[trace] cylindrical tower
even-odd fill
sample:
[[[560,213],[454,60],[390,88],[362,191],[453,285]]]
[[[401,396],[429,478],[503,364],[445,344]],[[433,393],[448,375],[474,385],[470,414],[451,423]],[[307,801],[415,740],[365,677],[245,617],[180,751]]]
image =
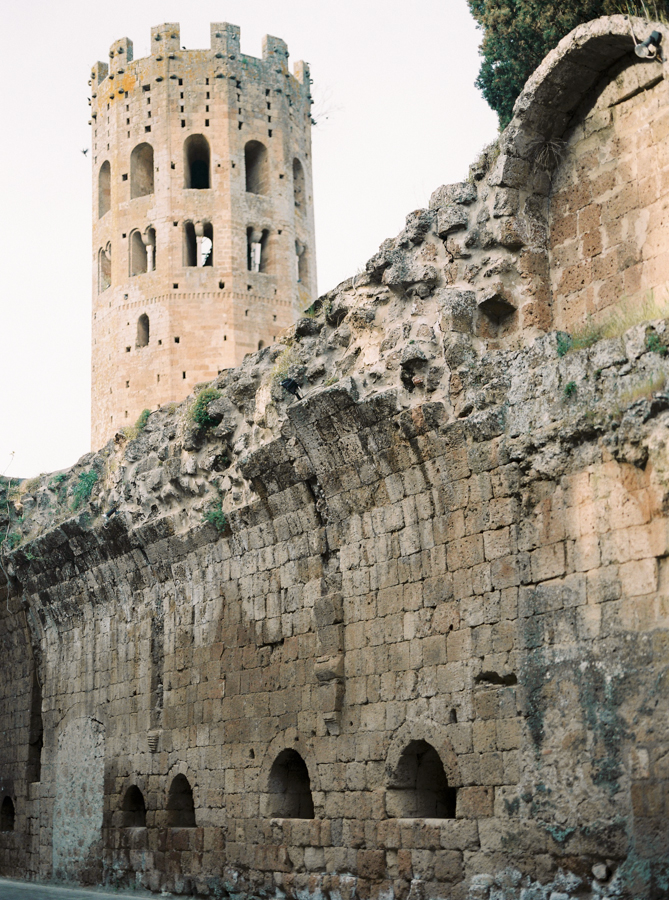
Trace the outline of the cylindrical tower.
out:
[[[270,36],[264,38],[262,60],[240,54],[240,28],[224,23],[211,25],[211,49],[187,51],[181,47],[179,24],[165,24],[152,29],[150,57],[133,61],[132,42],[125,37],[111,46],[109,65],[99,62],[92,68],[93,258],[92,349],[92,445],[95,450],[124,425],[133,424],[142,410],[182,400],[197,383],[213,379],[223,369],[239,364],[245,355],[271,343],[317,296],[312,189],[310,82],[308,66],[300,61],[289,74],[285,42]]]

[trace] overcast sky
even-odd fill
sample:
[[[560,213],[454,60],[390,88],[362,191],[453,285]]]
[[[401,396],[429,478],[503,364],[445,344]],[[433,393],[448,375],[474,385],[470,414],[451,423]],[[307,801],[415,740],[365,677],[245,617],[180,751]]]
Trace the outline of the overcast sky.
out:
[[[475,88],[480,37],[464,0],[340,0],[335,4],[305,0],[234,0],[189,2],[120,0],[104,5],[81,0],[32,0],[3,7],[3,51],[0,57],[4,109],[0,155],[0,338],[0,474],[22,478],[70,466],[89,449],[90,393],[90,165],[81,150],[90,146],[88,79],[92,62],[108,59],[109,44],[125,35],[133,40],[135,59],[149,54],[150,27],[167,21],[181,23],[181,43],[188,48],[208,48],[210,21],[228,21],[240,26],[242,52],[260,57],[262,36],[269,33],[287,40],[292,62],[303,59],[310,63],[314,86],[313,165],[319,288],[321,294],[360,269],[385,238],[397,235],[410,211],[427,205],[431,191],[441,184],[462,180],[479,150],[497,135],[496,119]]]

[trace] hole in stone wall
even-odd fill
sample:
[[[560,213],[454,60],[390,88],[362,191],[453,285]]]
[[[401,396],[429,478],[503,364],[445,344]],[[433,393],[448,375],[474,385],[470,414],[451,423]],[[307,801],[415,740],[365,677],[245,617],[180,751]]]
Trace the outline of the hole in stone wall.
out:
[[[295,207],[302,210],[304,206],[305,180],[304,170],[299,159],[295,158],[293,161],[293,180],[294,202]]]
[[[478,673],[474,680],[474,684],[488,684],[502,686],[511,686],[517,684],[517,676],[513,673],[502,675],[492,671]]]
[[[127,789],[122,802],[122,827],[146,827],[146,808],[144,798],[142,792],[137,786],[133,785]]]
[[[246,191],[257,194],[263,194],[267,192],[268,176],[268,160],[266,147],[261,143],[257,141],[249,141],[245,147]]]
[[[299,753],[292,749],[285,749],[279,755],[272,765],[269,780],[270,808],[272,817],[314,819],[314,808],[307,766]]]
[[[9,797],[5,797],[0,808],[0,831],[14,831],[15,825],[15,810],[13,800]]]
[[[389,816],[405,818],[454,818],[456,806],[456,788],[449,787],[441,760],[435,748],[423,740],[411,741],[402,754],[388,789],[386,806]]]
[[[169,791],[167,803],[167,824],[171,827],[192,827],[196,826],[192,789],[185,775],[179,774],[173,780]]]

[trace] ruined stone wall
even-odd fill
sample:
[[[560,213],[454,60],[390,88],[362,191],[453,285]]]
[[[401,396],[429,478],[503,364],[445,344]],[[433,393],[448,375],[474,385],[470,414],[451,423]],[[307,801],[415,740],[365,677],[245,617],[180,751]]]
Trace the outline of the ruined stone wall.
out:
[[[13,659],[32,658],[41,691],[33,696],[28,666],[5,665],[6,696],[23,697],[19,719],[7,701],[1,707],[8,778],[20,778],[37,697],[44,730],[39,786],[13,783],[19,833],[0,832],[0,860],[19,860],[20,874],[218,896],[508,900],[595,898],[659,900],[667,894],[669,849],[669,596],[667,583],[669,475],[669,336],[666,319],[643,320],[583,350],[550,329],[552,319],[549,244],[551,168],[532,163],[539,122],[566,129],[551,102],[569,109],[630,51],[629,21],[617,16],[576,29],[520,97],[514,122],[463,184],[443,186],[367,264],[365,272],[329,292],[275,344],[251,355],[175,408],[156,409],[137,433],[121,434],[66,472],[21,483],[8,498],[2,575],[12,618],[1,619]],[[286,375],[299,383],[304,399],[292,398],[280,385]],[[584,49],[597,66],[586,79],[578,62]],[[27,615],[23,639],[15,624],[23,606]]]

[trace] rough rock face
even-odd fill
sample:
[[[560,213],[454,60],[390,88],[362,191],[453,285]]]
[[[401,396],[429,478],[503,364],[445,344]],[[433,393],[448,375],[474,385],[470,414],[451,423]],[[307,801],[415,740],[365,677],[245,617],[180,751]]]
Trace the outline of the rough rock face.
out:
[[[483,209],[513,209],[514,197],[492,183],[511,163],[501,157],[475,168],[471,183],[444,186],[367,265],[366,272],[325,295],[280,343],[248,357],[177,407],[159,409],[67,472],[0,486],[0,527],[5,536],[0,574],[0,722],[0,868],[4,874],[129,885],[209,896],[520,900],[586,898],[662,898],[669,889],[669,580],[669,406],[666,320],[661,318],[597,335],[515,332],[510,321],[538,302],[509,287],[516,278],[497,233],[481,238],[457,258],[453,240],[465,245]],[[305,398],[297,401],[280,386],[285,377],[297,381]],[[470,258],[481,268],[464,284],[459,266]]]

